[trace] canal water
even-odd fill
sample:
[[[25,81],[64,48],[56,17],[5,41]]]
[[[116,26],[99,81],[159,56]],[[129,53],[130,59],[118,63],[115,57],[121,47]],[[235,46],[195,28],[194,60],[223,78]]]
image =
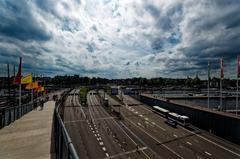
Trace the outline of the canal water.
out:
[[[190,92],[184,91],[186,92],[174,91],[168,91],[164,92],[154,92],[154,95],[164,97],[181,97],[198,96],[206,96],[207,93],[206,92],[199,94],[195,94],[194,92]],[[195,105],[203,107],[208,107],[208,99],[206,98],[202,99],[181,99],[173,100],[171,101],[176,101],[181,103],[185,103],[189,105]],[[236,110],[236,98],[232,98],[224,99],[223,97],[222,102],[223,111],[224,110]],[[212,99],[210,97],[209,102],[209,107],[212,109],[216,109],[220,108],[220,98],[216,98]],[[219,92],[212,92],[211,91],[210,96],[219,96]],[[240,110],[240,97],[239,95],[238,106],[238,110]]]

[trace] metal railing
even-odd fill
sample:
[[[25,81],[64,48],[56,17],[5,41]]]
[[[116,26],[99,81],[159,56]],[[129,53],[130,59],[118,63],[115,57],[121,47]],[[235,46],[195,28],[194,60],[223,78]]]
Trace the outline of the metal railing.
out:
[[[54,130],[55,148],[56,158],[59,159],[79,159],[78,155],[72,143],[70,136],[69,136],[67,131],[62,120],[61,116],[59,112],[64,102],[65,98],[69,92],[68,90],[68,92],[64,92],[60,99],[56,102],[55,106],[54,115]]]
[[[34,105],[33,103],[30,103],[19,106],[6,107],[0,108],[0,129],[4,127],[9,125],[11,123],[20,118],[29,112],[37,107],[37,102],[38,104],[41,102],[34,101]]]

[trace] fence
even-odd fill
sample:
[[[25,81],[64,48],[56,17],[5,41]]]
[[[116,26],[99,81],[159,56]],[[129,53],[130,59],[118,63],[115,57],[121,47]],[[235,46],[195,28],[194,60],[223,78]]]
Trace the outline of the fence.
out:
[[[41,103],[40,102],[34,101],[34,104],[30,103],[19,106],[8,107],[0,108],[0,129],[8,125],[18,119],[32,110],[37,107],[37,103]]]
[[[62,120],[61,116],[59,112],[64,102],[66,96],[68,95],[69,91],[64,93],[63,94],[60,99],[56,102],[55,106],[54,115],[54,130],[55,148],[56,158],[59,159],[79,159],[78,155],[74,147]]]

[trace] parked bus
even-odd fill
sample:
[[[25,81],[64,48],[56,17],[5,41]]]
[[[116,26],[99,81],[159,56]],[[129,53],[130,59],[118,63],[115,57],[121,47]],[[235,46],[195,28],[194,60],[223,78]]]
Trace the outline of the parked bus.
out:
[[[162,116],[167,117],[167,116],[169,112],[169,111],[165,109],[158,106],[153,106],[153,112],[154,112]]]

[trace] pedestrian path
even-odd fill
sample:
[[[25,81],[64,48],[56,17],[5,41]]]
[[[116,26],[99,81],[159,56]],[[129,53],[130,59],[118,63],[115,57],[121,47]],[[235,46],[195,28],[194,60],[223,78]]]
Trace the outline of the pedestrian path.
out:
[[[52,128],[53,126],[53,116],[55,101],[49,101],[44,104],[43,110],[38,109],[30,112],[24,116],[8,126],[0,130],[0,159],[45,159],[54,158],[54,153],[53,155],[54,149],[51,140],[53,140]]]

